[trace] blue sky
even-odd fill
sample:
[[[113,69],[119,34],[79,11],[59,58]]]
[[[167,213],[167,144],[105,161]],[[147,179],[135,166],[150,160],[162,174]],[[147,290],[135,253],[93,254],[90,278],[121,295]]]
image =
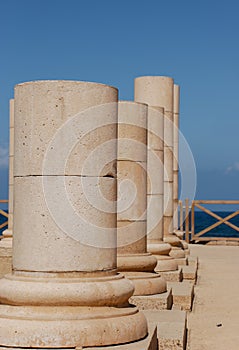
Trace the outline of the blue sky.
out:
[[[181,87],[181,129],[191,148],[196,162],[198,176],[197,199],[239,199],[239,156],[238,152],[239,114],[238,108],[239,94],[239,46],[238,42],[239,26],[238,16],[239,4],[237,0],[219,1],[206,1],[150,0],[146,1],[134,0],[113,1],[109,0],[9,0],[0,2],[0,125],[0,198],[7,197],[7,165],[6,161],[8,142],[8,100],[13,97],[13,86],[20,82],[39,79],[67,79],[95,81],[119,87],[120,99],[133,100],[133,83],[135,77],[143,75],[171,75]]]

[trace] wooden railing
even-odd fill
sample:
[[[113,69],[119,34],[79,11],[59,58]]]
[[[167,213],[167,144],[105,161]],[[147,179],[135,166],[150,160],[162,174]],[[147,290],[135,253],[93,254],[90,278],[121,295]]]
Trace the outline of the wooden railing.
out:
[[[239,241],[239,227],[228,220],[230,220],[238,215],[239,215],[239,210],[234,211],[234,212],[229,214],[225,217],[222,217],[216,213],[203,206],[204,204],[209,205],[230,205],[234,204],[239,206],[239,200],[193,200],[190,207],[188,198],[185,201],[185,206],[183,206],[183,203],[179,203],[180,215],[180,229],[182,232],[185,227],[185,239],[187,242],[194,241],[210,241],[214,240],[221,241]],[[204,228],[200,232],[195,232],[195,208],[196,208],[207,214],[217,220],[215,223]],[[234,231],[238,232],[238,237],[229,237],[209,236],[203,237],[203,235],[209,232],[222,224],[229,226]],[[181,221],[181,217],[184,218],[184,226]],[[191,212],[189,211],[191,207]]]
[[[8,226],[8,219],[8,213],[2,209],[0,209],[0,215],[5,217],[7,218],[6,222],[5,220],[1,225],[0,223],[0,230],[5,227]],[[8,203],[8,200],[0,200],[0,204],[3,204]]]

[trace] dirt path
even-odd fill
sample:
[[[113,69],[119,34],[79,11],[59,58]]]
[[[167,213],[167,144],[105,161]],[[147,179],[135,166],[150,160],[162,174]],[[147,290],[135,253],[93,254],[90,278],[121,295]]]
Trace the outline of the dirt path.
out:
[[[195,288],[195,298],[193,311],[189,314],[188,321],[189,334],[188,339],[188,345],[187,350],[239,350],[239,246],[198,246],[194,245],[190,247],[191,251],[191,255],[197,255],[199,258],[198,282]]]

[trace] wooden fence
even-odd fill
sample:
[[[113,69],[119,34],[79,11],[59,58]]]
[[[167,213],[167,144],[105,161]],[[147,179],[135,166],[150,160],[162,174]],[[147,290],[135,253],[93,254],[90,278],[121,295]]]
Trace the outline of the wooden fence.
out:
[[[2,209],[0,209],[0,215],[6,218],[6,222],[5,220],[1,225],[0,223],[0,230],[5,227],[8,226],[8,213]],[[8,200],[0,200],[0,205],[3,204],[9,203],[8,202]]]
[[[230,220],[238,215],[239,215],[239,210],[234,211],[233,213],[229,213],[226,217],[222,217],[216,213],[209,209],[204,207],[203,205],[230,205],[234,204],[239,206],[239,200],[193,200],[190,206],[188,198],[187,200],[186,198],[184,206],[182,201],[179,201],[180,224],[179,225],[182,232],[185,228],[185,239],[188,243],[198,241],[210,241],[214,240],[221,241],[239,241],[239,227],[228,220]],[[212,217],[218,221],[204,228],[198,232],[195,232],[195,208],[196,208]],[[224,237],[213,235],[215,236],[209,236],[203,237],[204,234],[209,232],[222,224],[229,226],[233,230],[238,232],[238,237]]]

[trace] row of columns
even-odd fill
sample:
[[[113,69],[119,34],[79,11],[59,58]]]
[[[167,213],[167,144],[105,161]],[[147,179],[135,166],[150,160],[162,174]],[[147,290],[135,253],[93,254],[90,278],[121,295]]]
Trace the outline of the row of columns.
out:
[[[41,348],[103,346],[135,342],[147,337],[147,323],[143,313],[129,303],[130,296],[158,295],[167,292],[166,282],[158,272],[178,270],[178,266],[171,253],[176,248],[178,257],[185,257],[180,241],[173,232],[174,199],[178,196],[173,191],[174,113],[174,80],[166,77],[143,77],[135,79],[135,102],[118,101],[118,90],[102,84],[72,81],[42,81],[19,84],[15,87],[14,104],[15,131],[14,144],[14,188],[13,261],[12,272],[0,280],[0,345],[10,347]]]

